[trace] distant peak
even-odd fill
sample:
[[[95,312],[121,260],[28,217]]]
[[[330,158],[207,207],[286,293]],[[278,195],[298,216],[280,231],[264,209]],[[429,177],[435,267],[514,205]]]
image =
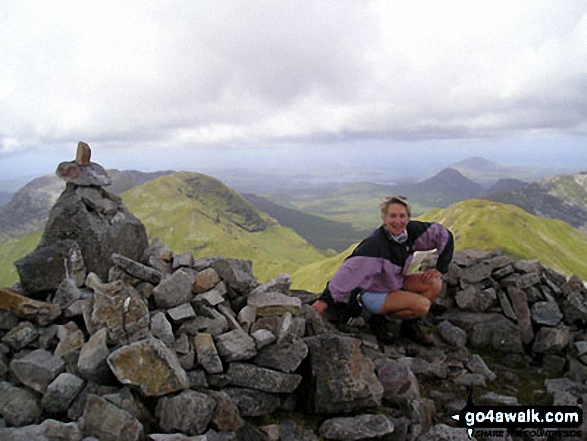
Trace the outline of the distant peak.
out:
[[[477,169],[497,166],[499,165],[485,158],[481,157],[472,157],[454,164],[452,167],[462,167],[473,168]]]

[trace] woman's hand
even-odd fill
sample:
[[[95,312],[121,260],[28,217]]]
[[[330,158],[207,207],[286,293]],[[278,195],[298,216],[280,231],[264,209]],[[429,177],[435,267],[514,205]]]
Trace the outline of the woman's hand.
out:
[[[321,300],[318,300],[312,304],[312,308],[318,313],[318,315],[322,316],[327,309],[328,307],[327,303]]]
[[[429,270],[424,272],[420,274],[420,279],[423,283],[428,284],[430,284],[434,279],[442,277],[442,273],[440,271],[433,269],[434,270]]]

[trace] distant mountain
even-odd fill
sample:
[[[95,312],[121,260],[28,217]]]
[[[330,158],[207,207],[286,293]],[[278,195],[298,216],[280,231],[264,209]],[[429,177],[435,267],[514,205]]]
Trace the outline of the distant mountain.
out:
[[[446,207],[455,202],[462,200],[481,196],[485,192],[484,187],[464,176],[455,169],[449,168],[443,170],[434,176],[421,182],[412,184],[401,184],[392,186],[369,183],[357,183],[340,188],[325,196],[312,197],[308,195],[298,198],[292,197],[284,201],[275,201],[284,205],[290,205],[302,211],[318,215],[331,220],[351,223],[356,229],[364,231],[371,230],[379,225],[380,221],[379,204],[386,196],[397,195],[406,196],[412,205],[413,215],[419,215],[433,208]]]
[[[0,207],[0,241],[19,237],[43,228],[50,210],[65,187],[65,183],[55,175],[45,175],[32,180],[14,194],[8,203]],[[113,169],[106,171],[112,179],[112,184],[106,188],[110,193],[118,194],[157,177],[173,173],[169,171],[153,172],[149,173],[131,170],[123,171]]]
[[[587,172],[585,172],[546,179],[512,189],[487,195],[485,199],[515,205],[534,215],[546,218],[559,219],[564,221],[586,233],[587,233]]]
[[[544,265],[569,276],[575,274],[583,279],[587,278],[587,235],[560,220],[544,219],[530,214],[515,206],[494,202],[474,199],[458,202],[444,209],[434,210],[419,218],[425,221],[440,222],[452,231],[455,237],[455,249],[468,249],[489,250],[500,249],[515,259],[538,259]],[[297,289],[304,289],[314,292],[320,292],[342,262],[352,251],[354,245],[338,255],[299,269],[292,276],[292,286]]]
[[[474,181],[464,176],[457,170],[453,168],[446,168],[434,176],[419,183],[400,187],[398,190],[420,205],[428,207],[446,207],[456,202],[467,199],[478,197],[484,193],[485,189]]]
[[[151,239],[158,237],[173,250],[179,253],[189,251],[196,257],[219,256],[252,260],[255,274],[265,281],[269,281],[281,273],[290,273],[301,266],[323,259],[330,254],[316,249],[291,229],[282,226],[267,214],[261,212],[239,194],[214,178],[202,174],[185,172],[161,177],[129,190],[121,195],[123,201],[130,211],[143,222]]]
[[[457,170],[463,175],[487,188],[500,179],[518,179],[526,182],[530,182],[550,177],[569,173],[570,171],[565,169],[545,167],[509,166],[498,164],[481,157],[472,157],[454,164],[450,166]]]
[[[10,192],[0,191],[0,207],[6,204],[12,198],[13,194],[13,193]]]

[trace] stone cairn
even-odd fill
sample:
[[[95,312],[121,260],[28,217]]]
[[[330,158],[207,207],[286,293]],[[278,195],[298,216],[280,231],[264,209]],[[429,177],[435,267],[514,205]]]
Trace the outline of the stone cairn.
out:
[[[325,321],[309,307],[316,295],[290,289],[290,277],[282,274],[268,284],[258,284],[249,261],[215,257],[196,259],[189,253],[174,253],[156,239],[146,245],[136,219],[119,202],[101,188],[109,182],[103,169],[89,163],[89,149],[80,144],[77,161],[60,165],[58,172],[69,184],[54,208],[39,248],[18,263],[22,284],[0,291],[0,440],[89,440],[217,441],[240,440],[286,441],[379,439],[386,440],[468,440],[465,429],[452,426],[451,417],[465,407],[468,387],[478,391],[476,405],[547,404],[581,405],[587,401],[587,289],[577,277],[566,278],[534,261],[516,261],[497,252],[466,251],[457,253],[446,278],[447,289],[426,321],[437,331],[434,346],[425,348],[398,337],[392,345],[380,345],[365,325],[366,313],[349,325],[338,321],[343,304],[330,309]],[[130,243],[97,246],[95,241],[122,240],[119,231],[131,231]],[[532,375],[545,379],[528,394],[522,386]],[[128,222],[128,230],[118,224]]]

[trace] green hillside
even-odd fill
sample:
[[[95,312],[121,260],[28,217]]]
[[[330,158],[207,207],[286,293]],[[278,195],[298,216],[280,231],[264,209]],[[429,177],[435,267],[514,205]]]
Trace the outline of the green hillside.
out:
[[[481,200],[474,199],[456,203],[445,209],[434,210],[418,218],[420,220],[442,223],[452,231],[455,237],[455,249],[502,250],[506,254],[516,259],[538,259],[542,264],[566,275],[576,274],[583,280],[587,280],[587,236],[563,221],[539,218],[526,212],[515,206]],[[350,248],[337,256],[301,268],[292,275],[293,285],[296,289],[303,289],[313,292],[320,292],[343,260],[349,255],[354,247]]]
[[[13,262],[23,257],[35,249],[42,235],[42,231],[38,231],[18,238],[10,239],[0,243],[0,287],[10,287],[19,280],[18,274],[15,266]]]
[[[150,238],[158,237],[173,251],[179,253],[190,251],[195,257],[222,256],[249,260],[253,261],[253,271],[260,281],[269,281],[282,272],[290,274],[297,268],[325,258],[327,254],[311,246],[291,229],[280,226],[275,220],[257,210],[240,195],[213,178],[195,173],[178,173],[153,180],[121,194],[124,204],[144,223]]]

